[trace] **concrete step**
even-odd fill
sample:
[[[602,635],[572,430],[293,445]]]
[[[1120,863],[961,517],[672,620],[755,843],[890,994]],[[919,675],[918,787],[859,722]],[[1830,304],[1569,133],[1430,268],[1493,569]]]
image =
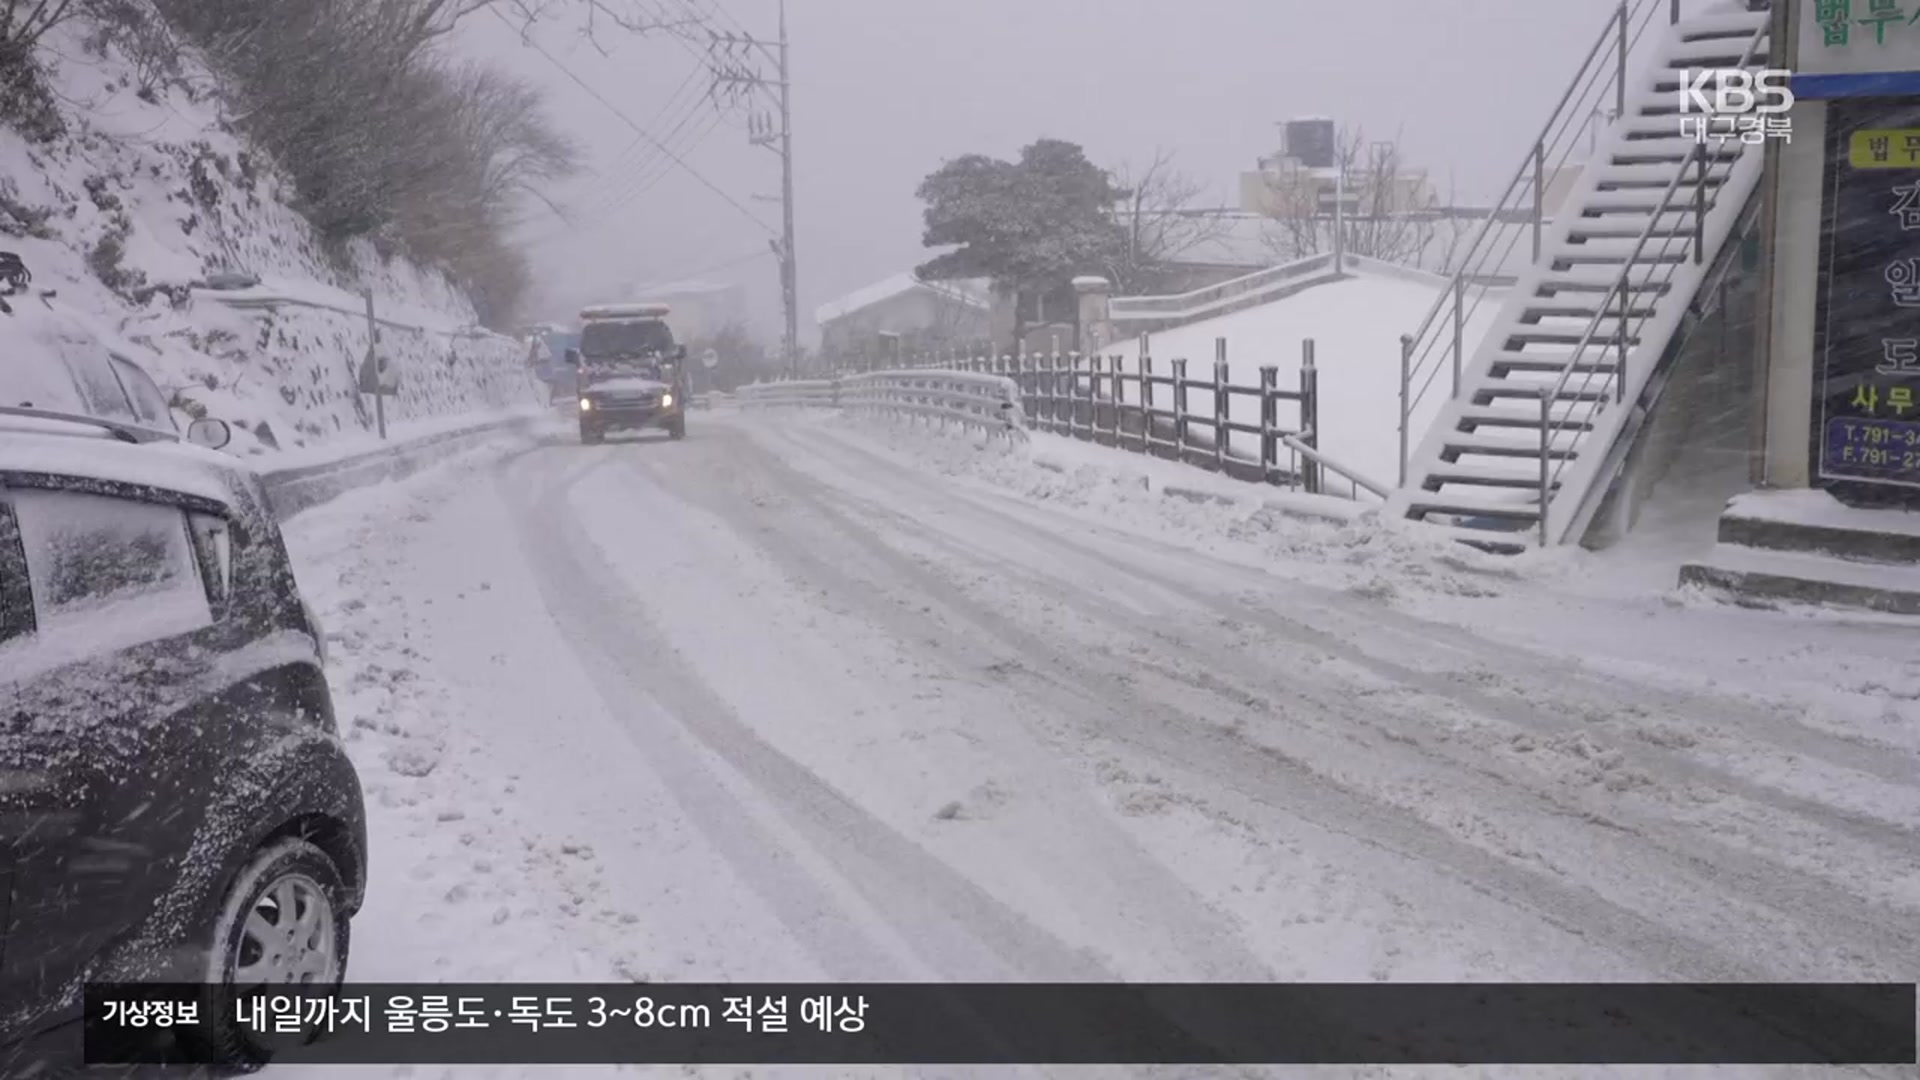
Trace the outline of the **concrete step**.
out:
[[[1760,549],[1719,544],[1701,561],[1682,566],[1679,583],[1725,594],[1736,603],[1760,604],[1771,602],[1838,606],[1906,616],[1920,616],[1920,567],[1857,563],[1821,555]]]
[[[1721,543],[1765,550],[1827,555],[1857,562],[1920,566],[1920,512],[1885,509],[1864,509],[1845,506],[1821,490],[1756,492],[1735,498],[1720,521],[1718,537]]]

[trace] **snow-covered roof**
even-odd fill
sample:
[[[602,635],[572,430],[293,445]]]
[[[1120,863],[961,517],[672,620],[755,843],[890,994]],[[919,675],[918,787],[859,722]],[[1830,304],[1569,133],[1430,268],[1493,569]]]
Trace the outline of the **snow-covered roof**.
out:
[[[960,304],[985,310],[991,306],[987,284],[983,281],[971,280],[931,282],[919,279],[911,271],[890,277],[820,306],[815,311],[816,323],[822,325],[917,290],[923,290]]]

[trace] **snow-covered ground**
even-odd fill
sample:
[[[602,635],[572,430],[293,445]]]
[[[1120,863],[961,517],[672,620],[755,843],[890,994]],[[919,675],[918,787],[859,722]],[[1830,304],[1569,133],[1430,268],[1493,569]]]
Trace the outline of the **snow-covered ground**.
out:
[[[315,447],[373,429],[372,400],[357,394],[356,374],[369,345],[362,290],[371,290],[382,326],[380,350],[400,373],[400,394],[386,403],[389,421],[486,414],[546,400],[527,366],[525,344],[477,330],[474,307],[444,276],[358,243],[332,253],[293,207],[291,183],[234,131],[217,79],[189,57],[183,85],[162,84],[143,99],[135,66],[111,47],[100,50],[90,18],[75,17],[51,33],[42,51],[64,136],[42,143],[0,124],[0,249],[20,254],[33,274],[32,289],[57,293],[48,312],[37,297],[15,297],[14,305],[44,321],[54,318],[134,360],[153,375],[183,415],[203,410],[235,424],[234,454],[251,455]],[[0,314],[0,399],[23,400],[12,394],[21,364],[53,365],[61,358],[33,333]],[[261,285],[229,293],[193,288],[222,273],[253,275]]]
[[[1505,560],[1435,544],[1396,522],[1318,520],[1258,504],[1172,498],[1127,469],[1141,459],[1040,441],[1030,453],[814,414],[704,413],[688,438],[577,446],[559,419],[540,441],[498,445],[400,484],[355,493],[294,520],[289,533],[301,579],[331,633],[333,687],[373,804],[370,904],[356,926],[352,979],[1316,980],[1914,979],[1920,952],[1920,631],[1891,621],[1757,613],[1614,584],[1613,570],[1582,554]]]
[[[1245,387],[1258,386],[1260,366],[1275,365],[1280,389],[1297,390],[1305,339],[1314,340],[1318,373],[1320,447],[1348,467],[1389,486],[1397,482],[1399,466],[1400,335],[1414,333],[1444,289],[1444,284],[1362,270],[1346,280],[1320,285],[1278,301],[1152,335],[1148,344],[1157,374],[1170,375],[1172,359],[1187,359],[1189,379],[1211,379],[1217,339],[1226,339],[1230,383]],[[1449,393],[1451,374],[1442,372],[1414,411],[1410,440],[1416,445]],[[1501,298],[1497,293],[1487,296],[1467,320],[1463,337],[1469,356],[1496,316]],[[1235,422],[1256,424],[1261,421],[1258,397],[1232,394],[1230,409]],[[1125,370],[1137,370],[1138,342],[1127,340],[1102,351],[1121,357]],[[1212,416],[1212,392],[1190,390],[1188,409],[1196,416]],[[1237,451],[1257,459],[1257,442],[1252,437],[1235,435]],[[1279,423],[1292,430],[1298,423],[1297,408],[1283,402]],[[1156,406],[1172,407],[1165,387],[1156,388]]]

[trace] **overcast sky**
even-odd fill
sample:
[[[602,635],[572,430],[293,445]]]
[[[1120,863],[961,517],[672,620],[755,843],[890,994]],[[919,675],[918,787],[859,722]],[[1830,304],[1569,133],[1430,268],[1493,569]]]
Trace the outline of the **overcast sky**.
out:
[[[945,160],[972,151],[1008,158],[1037,137],[1079,142],[1098,165],[1144,160],[1163,147],[1223,205],[1237,198],[1237,175],[1280,145],[1278,124],[1292,116],[1325,115],[1378,139],[1399,133],[1407,162],[1430,169],[1444,196],[1451,176],[1463,202],[1498,194],[1616,3],[1610,0],[787,0],[791,36],[802,339],[812,339],[812,309],[826,301],[924,262],[917,183]],[[510,27],[483,15],[464,26],[460,48],[501,63],[550,90],[554,119],[590,149],[590,172],[551,195],[568,220],[542,208],[523,236],[558,317],[586,298],[620,298],[629,283],[694,276],[745,283],[758,329],[778,340],[779,276],[766,243],[780,223],[778,158],[749,144],[744,114],[723,115],[707,105],[702,50],[670,36],[601,35],[605,56],[569,26],[547,26],[535,38],[565,69],[523,44]],[[775,37],[778,0],[643,0],[639,8],[709,11],[721,28]],[[595,97],[597,92],[692,167],[682,169]]]

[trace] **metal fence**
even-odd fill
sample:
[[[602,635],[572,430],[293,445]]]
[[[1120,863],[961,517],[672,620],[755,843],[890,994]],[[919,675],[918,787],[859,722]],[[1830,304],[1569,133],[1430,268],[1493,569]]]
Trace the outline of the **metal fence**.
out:
[[[1233,383],[1226,359],[1226,339],[1217,339],[1213,365],[1197,374],[1183,357],[1159,368],[1143,336],[1138,364],[1130,366],[1124,357],[1058,352],[993,355],[956,350],[901,356],[895,371],[849,372],[837,378],[769,382],[742,389],[741,402],[747,405],[816,405],[929,416],[937,414],[924,399],[907,409],[916,379],[925,386],[928,375],[988,377],[1003,385],[1020,425],[1194,466],[1242,480],[1358,500],[1363,491],[1384,500],[1389,489],[1326,455],[1319,447],[1319,392],[1313,340],[1302,342],[1302,365],[1293,384],[1282,387],[1277,364],[1261,366],[1257,383]],[[1258,402],[1258,420],[1235,417],[1235,400]],[[1196,391],[1206,399],[1198,409],[1191,403]],[[978,415],[967,420],[992,426]]]
[[[792,380],[756,384],[742,388],[738,398],[745,407],[822,407],[964,425],[1015,440],[1027,437],[1027,423],[1018,388],[1011,379],[991,374],[944,369],[906,369],[850,374],[830,379]]]
[[[1018,388],[1025,415],[1033,428],[1199,467],[1242,480],[1355,499],[1365,490],[1384,498],[1386,489],[1327,458],[1319,449],[1318,373],[1312,340],[1303,342],[1302,364],[1293,386],[1281,386],[1278,365],[1261,365],[1257,383],[1233,383],[1224,338],[1217,339],[1211,366],[1195,373],[1186,358],[1173,359],[1161,370],[1143,336],[1138,364],[1130,365],[1125,358],[1065,352],[1001,354],[928,353],[902,359],[909,368],[976,372],[1005,376]],[[1233,418],[1235,399],[1258,401],[1258,421]],[[1209,399],[1201,409],[1189,405],[1195,390]],[[1251,452],[1235,444],[1235,434],[1251,444]]]

